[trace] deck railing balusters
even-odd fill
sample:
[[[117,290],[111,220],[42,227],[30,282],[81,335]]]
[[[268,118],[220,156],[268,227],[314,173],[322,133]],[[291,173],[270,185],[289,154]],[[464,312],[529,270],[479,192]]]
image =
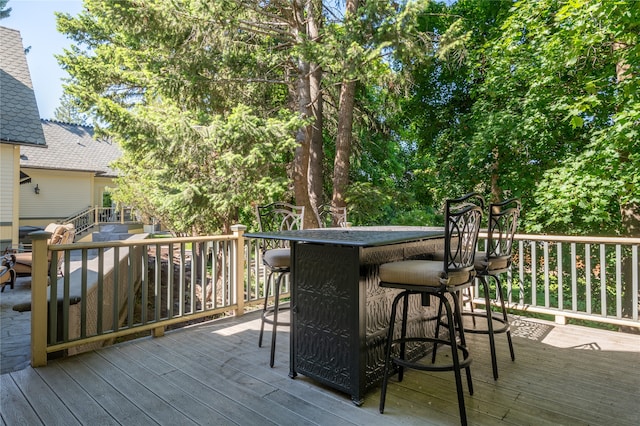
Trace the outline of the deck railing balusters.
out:
[[[618,325],[640,327],[638,310],[640,269],[638,253],[640,242],[639,238],[623,238],[533,235],[517,234],[515,238],[514,255],[515,262],[507,278],[507,298],[509,306],[526,314],[527,311],[552,315],[560,322],[564,322],[564,318],[574,318]],[[477,293],[475,303],[482,304],[483,301]],[[517,298],[513,293],[517,287],[520,293]],[[599,281],[599,286],[595,287],[594,278]],[[539,248],[543,251],[540,258],[537,252]],[[569,251],[564,248],[565,244],[569,244]],[[544,275],[540,279],[539,272]],[[518,281],[512,283],[508,280]]]
[[[639,291],[639,282],[640,268],[632,268],[632,293],[633,297],[631,307],[639,306],[639,300],[640,296]],[[633,245],[632,248],[632,265],[640,265],[638,253],[638,249],[639,245]],[[632,314],[633,320],[637,322],[638,320],[639,309],[633,309]]]
[[[600,244],[600,287],[601,293],[600,297],[601,307],[601,315],[604,317],[607,313],[607,301],[606,294],[607,290],[606,285],[606,271],[607,267],[606,256],[606,244]]]
[[[32,289],[33,365],[45,365],[46,353],[98,345],[102,342],[138,332],[151,331],[154,336],[161,336],[165,326],[234,311],[241,315],[246,306],[259,305],[263,297],[265,274],[257,241],[243,238],[244,228],[239,224],[233,235],[131,240],[47,246],[45,239],[34,238],[34,272]],[[640,239],[528,235],[516,234],[513,257],[517,260],[507,275],[507,302],[510,308],[525,312],[535,312],[553,315],[560,319],[573,317],[613,324],[640,327],[637,308],[629,312],[625,306],[638,307],[639,253]],[[47,249],[54,251],[53,258],[62,250],[64,276],[47,285]],[[80,250],[80,271],[70,269],[72,250]],[[601,281],[599,288],[592,285],[592,275]],[[476,291],[474,303],[481,304],[484,300]],[[59,295],[60,303],[55,298],[47,302],[48,293]],[[150,248],[155,249],[155,260],[150,263]],[[592,260],[592,245],[599,246],[594,255]],[[569,251],[563,248],[564,243],[570,245]],[[96,259],[89,259],[89,253],[95,254]],[[564,299],[572,302],[565,307]],[[538,249],[544,251],[538,259]],[[150,266],[156,270],[148,274]],[[166,251],[167,259],[161,258]],[[632,294],[623,294],[630,289]]]
[[[572,310],[577,311],[578,309],[577,286],[577,264],[576,243],[572,242],[570,245],[571,259],[571,304]]]

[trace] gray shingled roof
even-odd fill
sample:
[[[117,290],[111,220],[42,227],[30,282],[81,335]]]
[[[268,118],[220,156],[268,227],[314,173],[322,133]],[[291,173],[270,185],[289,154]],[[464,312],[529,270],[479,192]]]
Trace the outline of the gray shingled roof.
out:
[[[45,139],[40,122],[40,118],[35,95],[25,55],[21,36],[19,31],[0,26],[0,141],[5,142],[45,145]]]
[[[120,148],[116,142],[102,139],[94,139],[92,127],[71,124],[48,120],[41,120],[42,126],[47,144],[46,148],[31,146],[21,146],[20,167],[93,172],[102,176],[117,176],[117,172],[108,165],[122,155]]]

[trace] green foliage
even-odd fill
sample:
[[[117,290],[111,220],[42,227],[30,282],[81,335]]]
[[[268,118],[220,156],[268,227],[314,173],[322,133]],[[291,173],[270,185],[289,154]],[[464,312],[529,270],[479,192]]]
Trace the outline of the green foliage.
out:
[[[637,125],[640,112],[638,100],[638,73],[629,72],[621,79],[616,71],[626,63],[632,71],[638,65],[639,2],[564,2],[552,0],[509,2],[466,0],[447,6],[435,4],[429,10],[435,12],[446,10],[447,14],[426,15],[424,26],[437,34],[443,34],[432,66],[416,72],[417,89],[415,99],[407,103],[407,127],[413,128],[420,155],[433,159],[426,164],[437,164],[428,172],[434,175],[436,200],[471,190],[481,191],[489,199],[520,196],[524,205],[523,229],[540,232],[616,234],[625,232],[620,207],[635,204],[640,196]]]
[[[83,112],[82,108],[78,105],[78,101],[64,92],[60,100],[60,105],[54,110],[54,117],[57,121],[85,126],[89,126],[92,124],[90,121],[89,115]]]
[[[292,2],[174,0],[141,2],[85,0],[85,12],[76,17],[59,15],[58,28],[78,43],[58,59],[71,75],[67,90],[83,109],[95,111],[101,130],[120,141],[127,154],[119,165],[124,173],[119,202],[134,203],[148,214],[163,218],[177,230],[213,230],[250,215],[251,203],[290,197],[289,164],[295,147],[290,137],[301,122],[279,114],[281,110],[300,111],[293,98],[300,62],[315,63],[323,69],[325,192],[330,195],[340,83],[348,78],[357,81],[349,191],[345,194],[354,224],[438,224],[434,211],[448,198],[475,190],[489,198],[522,197],[524,212],[521,229],[535,232],[625,234],[625,207],[640,205],[639,72],[640,2],[464,0],[442,3],[428,1],[362,2],[353,16],[341,17],[326,10],[319,40],[308,40],[303,33],[294,31]]]
[[[562,5],[555,14],[552,28],[556,31],[549,37],[549,43],[565,47],[559,50],[555,61],[571,70],[573,88],[564,96],[559,96],[553,108],[565,115],[562,119],[582,134],[586,142],[580,150],[570,153],[545,174],[536,191],[536,202],[532,209],[532,217],[538,218],[531,224],[530,229],[557,231],[569,233],[610,234],[624,234],[629,231],[622,225],[621,207],[638,202],[640,198],[640,145],[637,133],[637,124],[640,117],[640,104],[638,100],[638,73],[627,73],[621,77],[619,67],[627,65],[634,69],[638,64],[640,16],[640,5],[633,2],[603,2],[599,4],[577,2]],[[566,207],[567,203],[573,207],[569,212]],[[566,40],[572,42],[566,49]],[[551,71],[542,68],[541,73]],[[545,64],[548,69],[552,64]]]
[[[149,139],[148,144],[162,144],[163,148],[146,152],[128,151],[118,164],[124,175],[118,178],[118,187],[114,192],[114,198],[124,203],[137,207],[148,215],[159,219],[177,232],[213,233],[225,230],[238,219],[240,209],[267,202],[281,195],[287,185],[286,175],[281,168],[281,157],[291,151],[295,145],[291,130],[300,125],[300,121],[292,118],[282,120],[266,119],[254,115],[248,107],[238,106],[227,116],[213,116],[209,124],[204,126],[187,114],[179,112],[177,107],[169,108],[165,102],[160,109],[154,111],[146,110],[146,125],[154,125],[153,139]]]
[[[125,155],[115,166],[120,169],[119,188],[112,194],[116,201],[137,208],[145,218],[155,217],[175,232],[211,233],[225,231],[254,204],[283,197],[288,188],[286,165],[295,147],[292,135],[304,123],[289,113],[283,113],[288,103],[285,75],[286,56],[273,47],[288,38],[277,30],[260,32],[240,30],[256,16],[252,9],[241,7],[235,2],[203,2],[195,0],[151,1],[143,3],[85,0],[85,11],[78,16],[58,15],[58,28],[78,43],[57,58],[72,77],[65,89],[86,110],[93,110],[102,126],[97,131],[110,135],[122,145]]]

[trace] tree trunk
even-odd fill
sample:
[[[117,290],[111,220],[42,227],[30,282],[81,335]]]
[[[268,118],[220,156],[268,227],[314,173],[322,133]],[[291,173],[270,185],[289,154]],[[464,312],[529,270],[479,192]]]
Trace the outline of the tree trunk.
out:
[[[348,186],[348,182],[350,167],[350,152],[352,136],[353,118],[353,110],[355,99],[355,81],[343,82],[340,93],[339,108],[338,126],[336,142],[336,154],[334,164],[333,187],[332,205],[336,207],[341,207],[346,206],[345,195]]]
[[[622,202],[620,208],[622,226],[629,237],[640,237],[640,205],[637,203],[626,203]],[[620,82],[630,77],[631,77],[629,64],[622,62],[618,62],[616,65],[616,72],[617,82]],[[613,49],[616,50],[628,48],[627,44],[616,42],[613,45]],[[628,161],[629,153],[627,152],[618,152],[622,161]]]
[[[308,181],[308,173],[312,132],[312,126],[308,125],[298,130],[296,135],[297,147],[295,151],[293,170],[294,196],[296,205],[305,206],[304,228],[312,228],[317,227],[317,219],[310,201]],[[310,64],[300,56],[298,60],[298,72],[296,90],[296,102],[300,117],[307,118],[312,116],[311,105],[310,83],[309,78]],[[307,33],[306,8],[308,4],[308,0],[296,0],[294,3],[295,37],[298,43],[303,43]]]
[[[317,208],[323,201],[323,164],[324,160],[323,143],[323,110],[322,87],[321,87],[323,72],[318,64],[310,63],[311,71],[309,78],[310,82],[310,90],[311,112],[314,118],[312,129],[309,157],[308,184],[310,203],[315,210],[317,216]],[[316,43],[320,41],[319,34],[322,23],[321,19],[322,5],[322,0],[313,0],[310,4],[310,8],[308,16],[308,31],[310,40]]]
[[[334,164],[333,186],[332,205],[336,207],[342,207],[346,206],[345,195],[348,185],[348,181],[350,168],[350,156],[352,136],[353,120],[353,113],[355,101],[356,80],[346,78],[342,83],[339,101],[338,126],[336,140],[336,154]],[[354,14],[358,7],[358,0],[347,0],[345,19],[347,19]],[[353,62],[345,65],[345,71],[351,70],[354,66]],[[346,75],[351,74],[347,71]]]
[[[499,166],[499,156],[497,148],[494,148],[493,153],[493,162],[491,166],[491,180],[490,184],[491,186],[491,199],[487,202],[500,202],[502,197],[502,191],[498,184],[499,176],[498,172]]]
[[[620,206],[620,210],[622,218],[622,226],[625,232],[626,236],[636,238],[640,237],[640,204],[636,203],[628,203]]]
[[[631,317],[638,306],[634,306],[633,288],[632,284],[633,274],[633,270],[636,266],[632,260],[632,256],[628,255],[622,259],[623,281],[623,297],[622,304],[623,316],[627,317]],[[640,237],[640,204],[636,203],[630,203],[620,202],[620,208],[622,227],[628,237]],[[620,82],[631,77],[629,64],[619,61],[616,65],[616,73],[617,81]],[[613,46],[613,50],[623,49],[629,47],[625,44],[616,42]],[[638,333],[638,330],[632,327],[621,327],[621,331],[633,332]],[[627,153],[621,152],[620,155],[623,160],[629,157]]]

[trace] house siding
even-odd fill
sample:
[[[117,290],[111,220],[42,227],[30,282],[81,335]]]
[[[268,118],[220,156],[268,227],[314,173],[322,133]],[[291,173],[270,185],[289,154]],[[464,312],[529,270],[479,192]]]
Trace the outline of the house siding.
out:
[[[19,207],[17,198],[15,195],[15,190],[18,186],[19,154],[19,147],[8,144],[0,144],[0,251],[13,245],[12,242],[17,239],[18,233],[18,211]]]
[[[93,199],[93,189],[94,177],[92,172],[81,172],[35,169],[22,168],[24,172],[31,176],[32,182],[26,185],[22,185],[20,189],[20,225],[45,226],[49,223],[63,220],[88,207],[88,202]],[[34,190],[37,184],[41,192],[37,195]]]

